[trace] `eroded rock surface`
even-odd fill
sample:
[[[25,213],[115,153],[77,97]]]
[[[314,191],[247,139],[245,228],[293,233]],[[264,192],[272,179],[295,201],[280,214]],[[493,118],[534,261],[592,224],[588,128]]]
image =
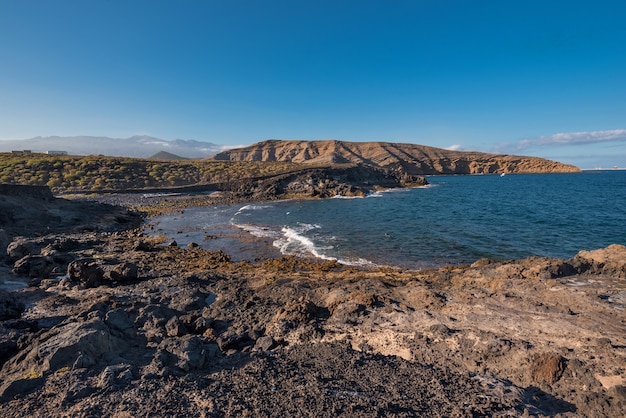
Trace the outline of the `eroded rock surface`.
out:
[[[50,257],[59,276],[25,278],[31,285],[11,292],[0,291],[0,411],[8,416],[147,416],[154,414],[177,416],[503,416],[618,417],[626,407],[626,278],[624,274],[626,247],[619,245],[580,253],[568,260],[537,257],[509,262],[478,261],[472,265],[425,271],[355,270],[333,262],[286,257],[251,263],[233,263],[225,253],[160,244],[137,229],[122,231],[65,232],[19,239],[13,257],[4,259],[6,275],[22,257]]]
[[[455,151],[413,144],[377,142],[349,142],[334,140],[315,141],[293,140],[268,140],[245,147],[223,151],[212,158],[219,160],[242,161],[280,161],[310,164],[344,164],[348,163],[399,170],[411,175],[446,174],[526,173],[575,172],[581,171],[576,167],[541,158],[493,154],[477,152]]]

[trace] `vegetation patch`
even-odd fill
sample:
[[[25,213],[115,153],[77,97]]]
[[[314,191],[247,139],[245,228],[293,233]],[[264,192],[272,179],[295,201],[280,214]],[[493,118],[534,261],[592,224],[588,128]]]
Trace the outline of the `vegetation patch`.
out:
[[[26,185],[48,186],[56,193],[60,192],[137,190],[202,185],[226,182],[236,179],[256,178],[270,176],[295,170],[298,164],[282,162],[258,162],[195,160],[184,160],[166,161],[120,157],[94,156],[74,156],[31,153],[24,154],[0,153],[0,183]]]

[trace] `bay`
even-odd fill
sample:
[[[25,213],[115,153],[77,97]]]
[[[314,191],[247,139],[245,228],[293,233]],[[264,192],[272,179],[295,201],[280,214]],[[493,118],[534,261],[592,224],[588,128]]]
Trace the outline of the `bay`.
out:
[[[378,265],[408,268],[426,268],[470,263],[480,258],[514,259],[532,256],[571,257],[581,250],[599,248],[615,243],[626,244],[626,171],[613,170],[562,174],[551,174],[459,176],[428,176],[429,186],[411,189],[399,189],[377,193],[364,198],[312,200],[297,200],[189,209],[182,214],[165,215],[157,219],[157,231],[183,244],[187,241],[198,242],[207,249],[222,249],[233,254],[236,259],[249,259],[259,256],[273,256],[279,253],[335,259],[349,265]],[[205,239],[207,235],[218,239]]]

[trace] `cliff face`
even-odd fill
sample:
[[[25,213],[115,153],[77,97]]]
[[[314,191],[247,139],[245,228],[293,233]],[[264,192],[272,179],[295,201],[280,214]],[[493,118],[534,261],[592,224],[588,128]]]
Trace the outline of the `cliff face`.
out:
[[[577,167],[535,157],[505,155],[476,152],[452,151],[420,145],[378,142],[346,142],[333,140],[321,141],[291,141],[269,140],[246,147],[222,152],[212,158],[216,160],[247,161],[282,161],[304,163],[315,165],[354,164],[373,166],[402,171],[411,175],[438,174],[477,174],[500,173],[541,173],[574,172],[581,171]]]

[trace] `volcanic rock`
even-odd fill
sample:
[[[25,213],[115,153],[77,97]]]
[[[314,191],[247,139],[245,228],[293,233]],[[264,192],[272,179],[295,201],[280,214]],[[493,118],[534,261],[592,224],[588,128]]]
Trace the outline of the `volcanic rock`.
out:
[[[3,321],[11,319],[16,319],[20,317],[25,308],[25,304],[20,301],[12,294],[0,288],[0,321]]]

